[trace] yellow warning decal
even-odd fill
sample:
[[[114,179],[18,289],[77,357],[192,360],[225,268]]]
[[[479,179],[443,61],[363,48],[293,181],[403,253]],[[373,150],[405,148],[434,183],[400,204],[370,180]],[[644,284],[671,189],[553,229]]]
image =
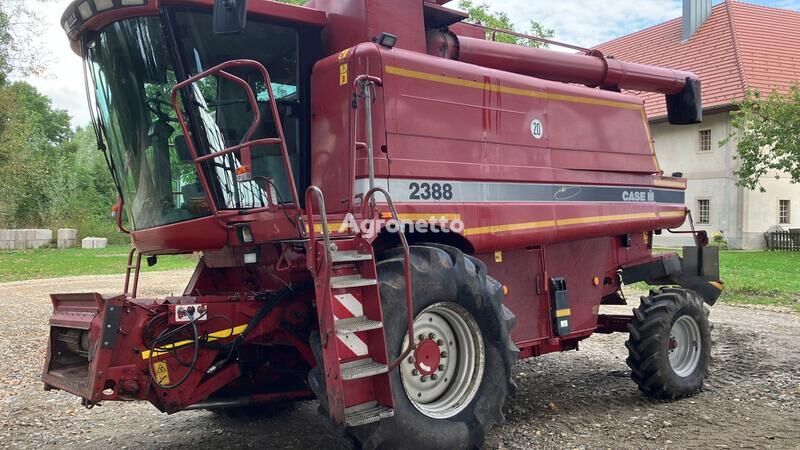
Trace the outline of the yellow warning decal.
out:
[[[567,317],[571,315],[571,310],[569,309],[561,309],[556,311],[556,317],[559,318]]]
[[[141,353],[142,359],[146,360],[152,357],[156,357],[170,353],[171,350],[176,350],[195,343],[191,340],[185,340],[169,344],[164,345],[154,350],[146,350]],[[229,338],[241,334],[246,330],[248,326],[247,323],[230,329],[226,329],[208,334],[206,338],[209,343],[217,340]]]
[[[502,263],[503,261],[503,255],[502,251],[496,251],[494,255],[496,264],[497,263]]]
[[[167,363],[163,361],[153,363],[154,377],[156,381],[159,385],[166,386],[170,384],[170,380]]]
[[[343,60],[347,58],[349,54],[350,48],[346,49],[339,53],[338,60]]]
[[[342,86],[347,85],[349,80],[348,69],[348,63],[344,63],[340,65],[340,86]]]

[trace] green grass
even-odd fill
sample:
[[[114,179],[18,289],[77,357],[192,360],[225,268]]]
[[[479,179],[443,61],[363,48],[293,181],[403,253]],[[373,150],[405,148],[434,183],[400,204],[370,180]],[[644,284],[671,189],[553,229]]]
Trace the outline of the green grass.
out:
[[[800,313],[800,253],[794,252],[738,252],[730,251],[721,253],[720,261],[721,267],[721,276],[725,284],[726,289],[721,298],[723,302],[743,304],[772,305],[787,307]]]
[[[722,280],[725,284],[725,289],[720,299],[723,303],[781,306],[800,312],[800,253],[794,252],[733,251],[720,251],[720,270]],[[665,249],[657,249],[655,253],[663,253],[673,251]],[[636,286],[642,290],[647,290],[646,285]]]
[[[0,252],[0,282],[88,275],[120,274],[125,272],[129,250],[129,246],[121,245],[114,245],[104,249],[93,250],[89,249],[46,249],[4,252]],[[142,271],[159,271],[194,268],[196,264],[196,258],[190,255],[185,256],[161,256],[158,260],[158,264],[149,268],[143,258]]]

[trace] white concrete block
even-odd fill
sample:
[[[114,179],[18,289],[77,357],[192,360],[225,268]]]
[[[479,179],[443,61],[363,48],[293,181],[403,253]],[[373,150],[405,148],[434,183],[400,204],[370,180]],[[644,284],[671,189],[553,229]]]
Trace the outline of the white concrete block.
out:
[[[0,241],[10,241],[14,240],[14,230],[4,229],[0,229]]]
[[[64,239],[69,240],[69,239],[73,240],[77,240],[77,235],[78,231],[74,229],[58,229],[57,231],[57,235],[58,239]]]
[[[53,234],[52,230],[48,229],[36,229],[35,232],[35,239],[38,240],[42,240],[51,241],[53,238]]]
[[[87,249],[99,249],[106,248],[108,242],[107,238],[87,237],[82,240],[82,248]]]
[[[71,248],[75,247],[77,243],[77,230],[73,229],[59,229],[57,233],[58,238],[57,243],[58,248],[62,249]]]
[[[49,239],[37,239],[32,241],[28,241],[28,244],[29,248],[36,249],[44,247],[50,244],[51,240]]]
[[[57,247],[60,249],[65,249],[72,248],[76,247],[77,241],[78,240],[70,239],[58,239],[57,242]]]
[[[82,240],[82,248],[85,249],[93,249],[95,244],[95,242],[94,238],[87,237]]]
[[[12,250],[13,248],[13,241],[4,240],[0,240],[0,251],[5,250]]]

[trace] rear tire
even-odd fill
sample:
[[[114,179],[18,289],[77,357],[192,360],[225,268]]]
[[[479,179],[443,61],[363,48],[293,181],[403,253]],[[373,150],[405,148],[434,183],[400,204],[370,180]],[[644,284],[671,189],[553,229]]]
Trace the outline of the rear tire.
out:
[[[452,247],[429,244],[411,248],[415,328],[420,317],[427,323],[432,315],[436,315],[429,330],[420,326],[420,330],[437,334],[436,341],[448,334],[447,327],[451,327],[455,341],[474,343],[474,351],[454,353],[442,361],[443,366],[436,381],[431,376],[424,384],[410,378],[411,368],[402,366],[390,374],[394,401],[394,417],[370,425],[348,428],[347,433],[357,448],[397,448],[430,449],[479,448],[483,445],[486,432],[505,421],[502,410],[508,396],[515,392],[516,386],[512,378],[512,366],[518,359],[519,352],[509,336],[515,321],[513,314],[502,305],[503,296],[501,284],[488,276],[484,264]],[[386,337],[390,360],[394,359],[402,352],[407,334],[403,251],[393,249],[382,254],[377,265]],[[475,373],[459,383],[457,375],[448,380],[453,388],[441,384],[451,371],[447,359],[458,365],[459,373]],[[320,364],[310,374],[312,389],[322,391],[325,385]],[[326,396],[319,393],[322,414],[327,414]],[[435,385],[445,390],[443,394],[426,387]],[[312,347],[319,347],[318,339],[312,339]],[[456,400],[448,405],[448,395],[463,402]],[[436,325],[440,317],[446,324]],[[419,396],[424,401],[411,401]]]
[[[708,370],[711,345],[710,327],[707,312],[702,302],[692,291],[676,288],[664,288],[641,299],[641,307],[633,309],[634,317],[629,326],[630,336],[626,344],[630,354],[626,362],[632,371],[631,376],[645,395],[660,399],[677,399],[692,395],[701,389]]]

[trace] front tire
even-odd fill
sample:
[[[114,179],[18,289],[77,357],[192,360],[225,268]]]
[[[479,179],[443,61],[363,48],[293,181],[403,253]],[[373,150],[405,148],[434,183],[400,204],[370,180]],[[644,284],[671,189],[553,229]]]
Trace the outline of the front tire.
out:
[[[481,448],[486,433],[494,426],[505,422],[502,410],[507,398],[517,390],[512,377],[512,366],[518,359],[519,351],[511,341],[510,332],[515,322],[513,314],[502,305],[502,286],[488,275],[484,264],[452,247],[430,244],[411,247],[411,256],[415,326],[415,344],[428,350],[411,353],[421,359],[410,363],[407,357],[390,375],[394,404],[394,417],[370,425],[348,428],[347,433],[357,447],[369,448],[450,449]],[[393,249],[381,254],[377,266],[387,346],[390,360],[396,359],[407,346],[407,338],[404,263],[402,251]],[[325,384],[319,367],[311,372],[312,385],[322,392]],[[326,402],[321,399],[322,413],[327,413]],[[315,347],[320,344],[311,340]]]
[[[424,323],[434,325],[434,330],[449,326],[452,331],[443,330],[438,337],[452,362],[446,362],[438,380],[429,380],[425,383],[415,383],[416,376],[409,371],[412,366],[405,360],[399,371],[393,372],[391,376],[395,405],[395,417],[370,426],[354,428],[350,431],[365,447],[442,448],[480,448],[483,444],[486,432],[505,421],[502,410],[508,396],[514,393],[516,388],[512,378],[512,366],[518,358],[518,351],[511,341],[510,331],[515,321],[513,314],[502,305],[503,296],[501,284],[488,276],[485,264],[452,247],[432,245],[411,247],[415,328],[419,345],[419,334],[431,332]],[[406,314],[402,251],[389,251],[378,264],[378,270],[387,341],[391,359],[396,358],[404,348],[407,335]],[[438,393],[453,370],[454,377],[448,380],[449,388]],[[426,384],[431,387],[421,392],[419,387]],[[437,320],[447,324],[436,327]]]
[[[710,327],[707,312],[701,300],[691,291],[677,288],[663,288],[658,292],[642,298],[640,307],[634,309],[634,317],[629,326],[630,336],[625,346],[629,349],[628,364],[632,371],[631,376],[645,395],[661,399],[676,399],[690,396],[701,389],[708,370],[711,345]]]

